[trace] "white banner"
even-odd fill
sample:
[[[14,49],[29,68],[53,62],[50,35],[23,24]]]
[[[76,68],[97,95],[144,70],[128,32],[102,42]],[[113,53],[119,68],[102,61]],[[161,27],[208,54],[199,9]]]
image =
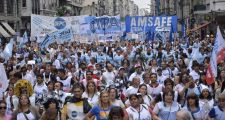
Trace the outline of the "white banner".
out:
[[[40,42],[43,42],[40,40],[45,40],[43,39],[47,36],[45,35],[50,35],[50,34],[62,31],[65,31],[72,30],[70,31],[74,34],[79,34],[80,32],[80,19],[84,18],[82,17],[88,17],[86,16],[79,16],[61,17],[51,17],[47,16],[37,15],[32,14],[31,17],[31,39],[37,39],[39,43]],[[57,39],[59,39],[62,41],[64,41],[70,38],[71,37],[61,37]],[[65,33],[67,32],[63,32]]]

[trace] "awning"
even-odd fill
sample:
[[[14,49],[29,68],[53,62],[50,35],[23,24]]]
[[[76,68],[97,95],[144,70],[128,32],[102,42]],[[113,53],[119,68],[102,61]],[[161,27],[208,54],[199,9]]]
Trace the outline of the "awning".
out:
[[[12,34],[10,35],[15,35],[16,33],[11,27],[8,23],[4,22],[1,22],[4,27]]]
[[[192,32],[196,31],[210,24],[212,22],[207,22],[189,31]]]
[[[11,37],[11,35],[7,33],[1,25],[0,26],[0,34],[5,37],[8,38],[6,37]]]

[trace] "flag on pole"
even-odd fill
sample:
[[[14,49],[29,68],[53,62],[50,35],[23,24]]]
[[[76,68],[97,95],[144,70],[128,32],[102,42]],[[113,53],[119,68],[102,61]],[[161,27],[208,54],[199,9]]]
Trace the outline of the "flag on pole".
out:
[[[5,46],[3,53],[5,58],[5,60],[7,60],[11,57],[12,57],[13,43],[14,43],[13,38],[11,38],[9,43]]]
[[[217,76],[217,64],[224,60],[225,58],[225,41],[223,37],[219,28],[218,26],[217,29],[217,33],[213,49],[212,54],[210,59],[210,63],[209,63],[206,76],[206,80],[207,84],[211,84],[215,82],[214,81]]]
[[[184,21],[182,24],[182,37],[185,38],[186,36],[186,26]]]
[[[171,43],[173,40],[174,31],[172,21],[171,23],[171,27],[169,39]]]
[[[1,70],[0,75],[0,93],[1,95],[4,91],[5,93],[6,88],[7,90],[8,84],[8,79],[5,71],[5,67],[4,67],[3,63],[0,63],[0,72]]]
[[[43,41],[40,43],[40,47],[41,49],[48,48],[49,45],[54,42],[53,37],[47,34]]]
[[[21,40],[20,41],[20,47],[24,47],[23,46],[27,41],[28,43],[28,39],[27,32],[25,31]]]

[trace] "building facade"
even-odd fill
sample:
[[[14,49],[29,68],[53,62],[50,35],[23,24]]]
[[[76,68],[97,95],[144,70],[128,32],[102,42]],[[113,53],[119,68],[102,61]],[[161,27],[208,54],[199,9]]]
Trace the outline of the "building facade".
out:
[[[31,22],[30,20],[31,14],[37,14],[49,16],[55,16],[57,14],[57,10],[59,7],[60,1],[58,0],[22,0],[21,5],[22,3],[21,12],[21,17],[20,32],[23,33],[25,32],[23,31],[27,31],[28,35],[29,35],[31,28]]]
[[[21,19],[21,11],[22,3],[21,5],[22,0],[0,0],[0,21],[3,22],[7,22],[14,30],[18,31],[20,29]]]
[[[31,22],[30,20],[31,14],[36,14],[48,16],[64,16],[69,15],[73,16],[86,15],[100,16],[107,15],[112,16],[119,15],[121,16],[121,20],[124,21],[125,17],[128,15],[139,15],[139,9],[137,5],[131,0],[0,0],[0,22],[2,21],[6,22],[15,30],[23,34],[26,30],[29,36],[29,34],[31,27]]]

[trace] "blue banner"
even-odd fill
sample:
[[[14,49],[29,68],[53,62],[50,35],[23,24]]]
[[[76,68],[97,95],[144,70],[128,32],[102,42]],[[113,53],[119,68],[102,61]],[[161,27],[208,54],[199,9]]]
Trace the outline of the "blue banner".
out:
[[[89,17],[85,17],[84,19],[80,21],[80,27],[81,31],[80,29],[81,34],[110,34],[119,33],[121,32],[121,28],[120,17],[118,16],[105,16],[99,17],[91,16],[87,16]]]
[[[170,31],[172,26],[173,32],[177,32],[177,16],[127,16],[126,19],[126,32],[136,33],[143,32],[147,33],[148,32],[152,33],[156,31]]]

